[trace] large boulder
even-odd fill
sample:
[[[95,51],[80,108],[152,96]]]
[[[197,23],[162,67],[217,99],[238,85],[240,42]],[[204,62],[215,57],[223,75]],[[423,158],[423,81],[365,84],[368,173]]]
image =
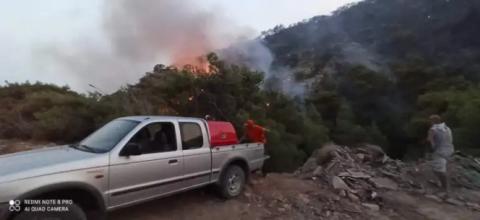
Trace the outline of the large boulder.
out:
[[[386,159],[388,159],[388,157],[380,146],[371,144],[364,144],[357,148],[356,150],[357,154],[362,154],[363,156],[361,157],[365,157],[367,158],[362,158],[362,160],[366,160],[374,162],[385,162]]]
[[[329,143],[324,145],[321,148],[314,152],[314,158],[315,158],[318,165],[324,165],[328,163],[339,154],[336,153],[341,149],[341,147],[332,143]]]

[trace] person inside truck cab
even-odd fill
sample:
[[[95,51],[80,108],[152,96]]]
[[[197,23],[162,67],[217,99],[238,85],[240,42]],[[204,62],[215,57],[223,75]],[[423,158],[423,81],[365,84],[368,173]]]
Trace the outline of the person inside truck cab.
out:
[[[249,121],[248,119],[244,125],[245,125],[245,128],[244,137],[241,139],[244,140],[246,139],[248,142],[263,143],[265,144],[267,142],[266,139],[265,132],[269,130],[257,124],[254,121],[249,119]]]
[[[148,125],[140,130],[129,142],[132,143],[138,144],[142,154],[158,152],[165,152],[177,150],[176,149],[175,133],[173,124],[169,123],[157,123]]]

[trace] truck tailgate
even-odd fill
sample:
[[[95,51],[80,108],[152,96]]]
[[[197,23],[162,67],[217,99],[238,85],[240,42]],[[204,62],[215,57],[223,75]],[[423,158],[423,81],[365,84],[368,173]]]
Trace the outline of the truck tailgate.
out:
[[[213,174],[212,181],[217,181],[221,171],[225,164],[234,159],[238,158],[247,160],[250,171],[254,171],[262,168],[264,161],[269,157],[265,155],[264,146],[262,143],[247,143],[243,144],[238,144],[225,146],[213,147],[212,150],[212,172]]]

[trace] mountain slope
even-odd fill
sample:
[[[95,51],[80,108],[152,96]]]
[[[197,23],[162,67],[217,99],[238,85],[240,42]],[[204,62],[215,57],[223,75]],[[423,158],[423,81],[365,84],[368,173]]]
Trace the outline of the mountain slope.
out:
[[[321,69],[330,61],[347,62],[362,64],[384,65],[394,62],[401,62],[405,60],[421,57],[436,64],[447,64],[454,67],[460,67],[464,64],[474,64],[480,57],[480,31],[477,27],[480,22],[480,2],[472,0],[422,0],[418,1],[398,0],[367,0],[357,4],[351,5],[338,10],[331,16],[319,16],[287,28],[278,27],[266,33],[265,40],[269,48],[274,52],[277,62],[292,67],[306,65],[316,70]]]
[[[427,148],[424,138],[429,125],[427,119],[429,114],[441,114],[454,129],[455,141],[458,147],[479,153],[480,141],[470,131],[474,129],[472,121],[479,124],[478,96],[471,95],[477,91],[480,78],[480,36],[480,2],[473,0],[366,0],[340,9],[329,16],[317,16],[286,28],[279,26],[263,34],[262,39],[275,56],[274,65],[288,67],[297,81],[307,85],[308,91],[305,98],[307,105],[313,104],[327,123],[334,141],[346,144],[354,144],[360,142],[374,142],[385,147],[393,157],[403,157],[407,155],[420,156]]]

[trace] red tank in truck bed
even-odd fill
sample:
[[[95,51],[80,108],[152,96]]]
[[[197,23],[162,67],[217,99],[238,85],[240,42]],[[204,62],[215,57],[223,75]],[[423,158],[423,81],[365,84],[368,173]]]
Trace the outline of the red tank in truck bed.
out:
[[[236,132],[233,126],[230,122],[218,121],[207,121],[207,123],[209,131],[211,147],[224,146],[229,145],[238,144],[239,142]]]

